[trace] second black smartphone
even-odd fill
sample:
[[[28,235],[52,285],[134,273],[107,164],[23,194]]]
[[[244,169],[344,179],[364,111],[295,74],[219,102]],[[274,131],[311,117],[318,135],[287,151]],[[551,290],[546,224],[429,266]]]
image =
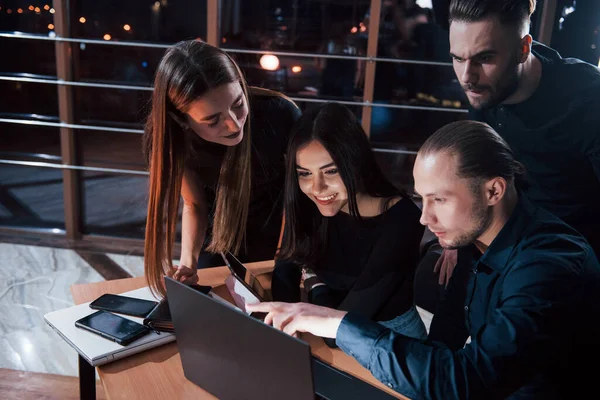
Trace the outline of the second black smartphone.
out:
[[[141,337],[151,332],[149,328],[141,324],[120,316],[104,311],[98,311],[93,314],[87,316],[76,321],[75,326],[79,328],[84,329],[124,346]]]
[[[110,294],[104,294],[89,304],[91,309],[102,310],[143,318],[147,316],[156,306],[158,302],[134,298],[120,295]]]

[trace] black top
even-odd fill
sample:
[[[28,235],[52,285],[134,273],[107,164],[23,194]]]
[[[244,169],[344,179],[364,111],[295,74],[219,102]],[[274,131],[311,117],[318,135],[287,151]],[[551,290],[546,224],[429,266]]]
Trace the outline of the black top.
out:
[[[556,217],[522,197],[504,227],[482,256],[473,245],[459,249],[457,266],[450,280],[444,297],[434,316],[427,342],[423,343],[386,330],[382,327],[351,313],[345,317],[338,331],[336,341],[339,347],[352,354],[379,379],[410,398],[477,399],[508,398],[564,399],[587,398],[596,390],[597,369],[585,360],[598,360],[600,353],[598,342],[600,335],[600,265],[594,253],[582,236]],[[472,341],[465,345],[468,335]]]
[[[380,215],[359,220],[343,212],[339,212],[328,221],[327,251],[322,261],[316,264],[314,271],[326,286],[318,286],[311,290],[309,299],[312,303],[342,310],[353,311],[376,321],[390,320],[408,310],[413,304],[413,279],[419,256],[419,245],[424,228],[419,222],[420,210],[410,199],[405,197]],[[277,286],[280,273],[285,262],[278,261],[274,278],[273,285]],[[299,285],[300,275],[296,274],[295,288]],[[274,287],[273,295],[277,296],[277,288]]]
[[[532,52],[542,63],[542,75],[538,88],[529,99],[515,105],[502,105],[486,110],[470,110],[470,118],[488,123],[504,138],[514,151],[517,159],[525,165],[530,186],[526,192],[530,199],[570,224],[584,235],[598,254],[600,253],[600,234],[598,228],[600,221],[600,209],[598,202],[600,191],[600,69],[576,59],[564,59],[554,50],[538,43],[534,43]]]
[[[242,248],[238,258],[243,262],[273,259],[279,238],[282,223],[283,191],[285,176],[285,155],[292,126],[302,113],[290,100],[280,96],[254,95],[250,99],[250,124],[252,147],[251,193],[246,234],[246,246]],[[212,224],[219,173],[227,147],[200,139],[194,134],[193,149],[194,156],[187,165],[196,172],[205,190],[209,213],[209,224],[205,244],[209,243],[212,230]],[[200,256],[198,268],[213,264],[209,254],[204,253]],[[217,265],[222,265],[222,260],[219,255],[215,261]]]

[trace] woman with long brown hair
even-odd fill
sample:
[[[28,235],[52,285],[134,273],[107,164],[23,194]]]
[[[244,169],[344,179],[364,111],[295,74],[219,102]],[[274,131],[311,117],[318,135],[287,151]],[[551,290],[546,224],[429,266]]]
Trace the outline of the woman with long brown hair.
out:
[[[196,283],[196,269],[219,264],[213,257],[218,252],[228,250],[239,256],[242,261],[254,261],[274,258],[281,227],[283,191],[285,176],[284,155],[290,130],[301,113],[292,101],[277,93],[262,89],[248,87],[238,65],[222,50],[197,40],[179,42],[167,50],[158,67],[155,78],[151,112],[146,123],[144,147],[150,171],[148,211],[145,244],[145,276],[152,290],[164,295],[164,274],[170,275],[184,283]],[[172,265],[172,257],[181,195],[183,202],[181,229],[181,255],[178,267]]]

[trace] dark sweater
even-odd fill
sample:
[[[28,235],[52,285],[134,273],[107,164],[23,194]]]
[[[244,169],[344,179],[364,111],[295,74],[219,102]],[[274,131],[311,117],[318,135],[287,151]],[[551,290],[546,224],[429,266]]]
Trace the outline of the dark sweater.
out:
[[[285,175],[285,154],[292,126],[302,113],[291,101],[279,96],[254,95],[250,99],[250,123],[252,147],[251,193],[245,243],[238,258],[243,262],[258,261],[273,259],[278,242],[282,224],[283,194]],[[195,137],[193,142],[194,158],[189,161],[188,166],[196,172],[205,191],[209,212],[209,224],[205,244],[210,242],[218,179],[227,146],[211,143]],[[224,264],[220,257],[203,252],[199,257],[198,268]]]
[[[326,286],[315,287],[310,293],[310,301],[315,304],[348,311],[352,311],[376,321],[386,321],[405,313],[413,304],[413,279],[419,256],[419,245],[424,229],[419,220],[421,214],[419,208],[408,198],[404,198],[378,216],[359,220],[341,211],[329,220],[326,252],[322,261],[317,263],[314,271]],[[288,301],[300,298],[297,294],[300,276],[298,268],[285,261],[277,261],[272,283],[274,299]]]
[[[600,223],[600,209],[597,204],[600,193],[600,69],[576,59],[564,59],[554,50],[535,42],[532,51],[542,64],[542,76],[538,87],[530,98],[518,104],[503,105],[483,110],[470,110],[470,118],[488,123],[504,138],[514,151],[517,159],[523,163],[526,169],[529,186],[525,192],[531,200],[565,221],[585,236],[595,250],[596,254],[600,254],[600,235],[597,228]]]

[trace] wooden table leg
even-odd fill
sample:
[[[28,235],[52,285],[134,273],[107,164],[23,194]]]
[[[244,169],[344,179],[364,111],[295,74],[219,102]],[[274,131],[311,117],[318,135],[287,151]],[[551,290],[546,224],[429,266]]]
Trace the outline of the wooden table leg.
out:
[[[91,365],[79,354],[78,364],[79,366],[79,370],[80,400],[96,400],[96,385],[95,368]]]

